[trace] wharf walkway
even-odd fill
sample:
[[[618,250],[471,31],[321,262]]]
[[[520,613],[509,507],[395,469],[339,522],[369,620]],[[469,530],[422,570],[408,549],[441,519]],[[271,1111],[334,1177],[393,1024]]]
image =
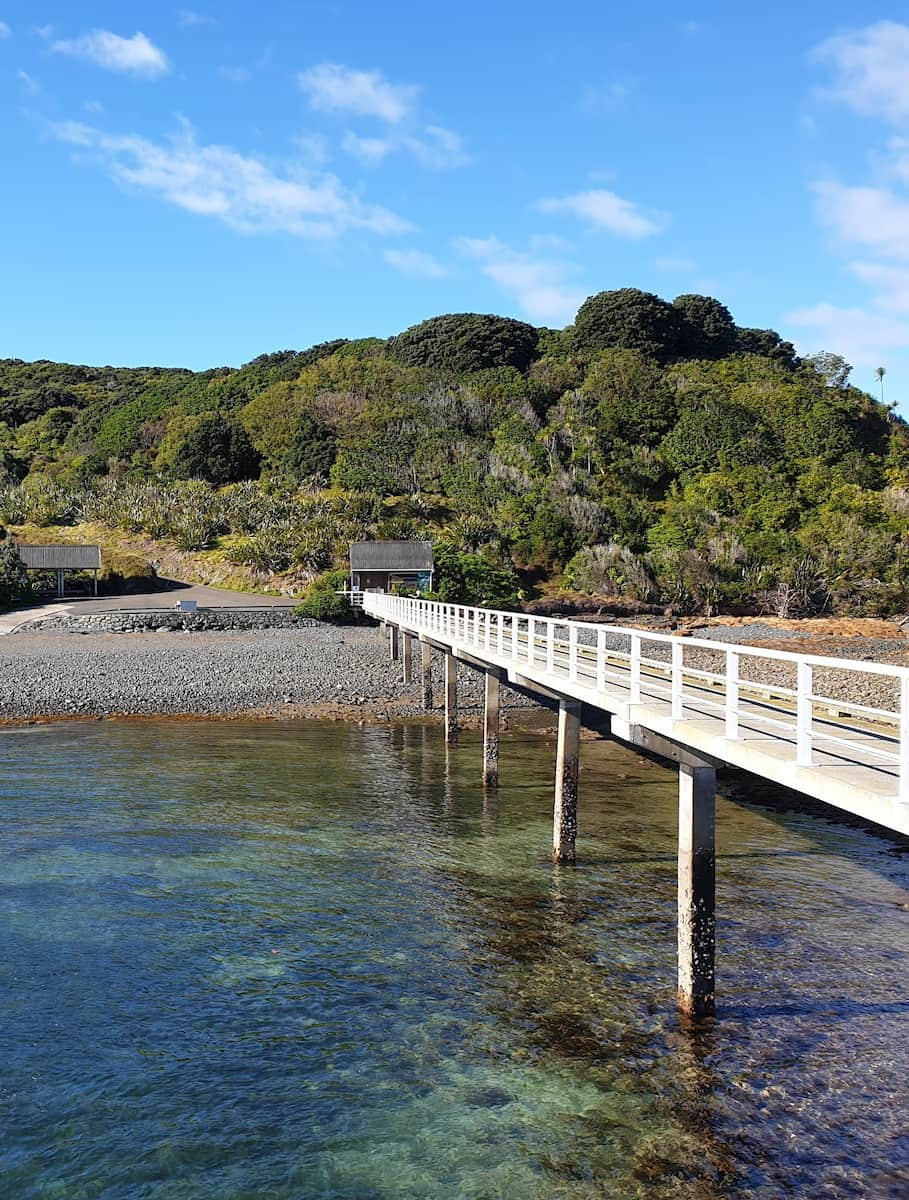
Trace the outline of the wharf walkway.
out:
[[[466,661],[487,674],[483,782],[494,787],[498,776],[498,688],[504,680],[559,702],[559,736],[554,815],[553,858],[562,863],[575,861],[580,706],[585,703],[608,714],[611,736],[677,762],[680,773],[679,938],[679,995],[682,1008],[698,1017],[713,1014],[714,840],[715,769],[724,764],[742,769],[909,836],[909,668],[862,661],[789,653],[607,625],[578,622],[366,592],[357,597],[365,611],[387,626],[395,659],[402,636],[405,674],[410,672],[412,639],[421,643],[424,696],[431,706],[430,656],[433,648],[444,652],[446,665],[446,728],[449,741],[457,737],[456,661]],[[851,699],[872,674],[893,700],[884,708]],[[791,687],[760,678],[768,662],[789,677]]]

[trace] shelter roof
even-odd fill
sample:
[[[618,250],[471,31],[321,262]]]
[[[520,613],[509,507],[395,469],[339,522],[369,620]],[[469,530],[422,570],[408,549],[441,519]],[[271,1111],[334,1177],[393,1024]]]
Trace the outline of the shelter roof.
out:
[[[398,541],[367,541],[350,544],[350,566],[353,571],[424,572],[434,570],[432,547],[429,542],[400,540]]]
[[[96,545],[25,545],[17,542],[16,548],[26,568],[34,570],[96,570],[101,568],[101,547]]]

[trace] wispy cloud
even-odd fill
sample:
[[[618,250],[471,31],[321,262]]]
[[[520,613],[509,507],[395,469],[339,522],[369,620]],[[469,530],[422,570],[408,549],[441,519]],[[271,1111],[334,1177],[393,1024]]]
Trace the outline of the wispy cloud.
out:
[[[833,67],[834,80],[824,94],[866,115],[879,116],[895,122],[903,122],[909,115],[909,73],[905,67],[909,57],[909,26],[884,19],[866,27],[829,38],[813,51],[814,60]]]
[[[890,257],[909,259],[909,200],[884,187],[864,186],[847,186],[835,181],[823,181],[814,185],[821,222],[843,242],[860,245]]]
[[[207,14],[203,14],[191,9],[182,8],[177,10],[177,20],[180,27],[189,28],[204,26],[213,26],[218,24],[217,19]]]
[[[234,84],[242,84],[248,82],[252,79],[252,72],[249,68],[242,66],[235,66],[233,67],[222,65],[218,67],[218,74],[227,81]]]
[[[424,167],[437,170],[451,169],[467,165],[470,161],[459,135],[451,131],[438,126],[426,126],[420,133],[407,133],[394,128],[379,136],[362,136],[349,131],[343,136],[342,149],[365,164],[371,166],[379,165],[388,155],[398,151],[408,152]]]
[[[571,276],[578,272],[575,264],[560,260],[539,258],[516,250],[494,237],[483,239],[463,238],[457,243],[460,249],[480,265],[482,272],[516,300],[524,312],[533,320],[546,324],[562,325],[572,320],[579,306],[589,293],[585,290],[571,283]]]
[[[396,250],[390,249],[384,251],[383,257],[388,264],[403,275],[416,278],[443,278],[449,274],[448,268],[429,253],[414,249],[404,250]]]
[[[41,84],[24,70],[19,70],[17,73],[17,78],[20,84],[26,93],[33,96],[38,94],[41,90]]]
[[[674,273],[686,273],[696,270],[696,263],[691,259],[684,256],[657,256],[655,260],[655,267],[660,271]]]
[[[337,64],[323,63],[297,75],[298,84],[308,97],[311,108],[340,115],[369,117],[384,123],[380,133],[374,127],[367,132],[348,130],[342,139],[342,149],[367,166],[378,166],[390,155],[400,152],[409,154],[426,168],[439,170],[461,167],[470,162],[460,134],[435,123],[426,122],[419,113],[421,89],[416,85],[391,83],[377,70],[363,71]]]
[[[177,133],[160,144],[137,135],[111,135],[85,124],[68,122],[51,126],[52,136],[93,156],[118,185],[147,192],[186,211],[213,218],[245,234],[282,233],[314,240],[332,239],[351,229],[365,229],[378,234],[398,234],[412,229],[410,223],[384,207],[364,203],[333,175],[299,168],[280,174],[255,157],[243,155],[227,146],[198,144],[193,130],[185,122]]]
[[[815,352],[820,349],[831,349],[841,354],[857,367],[875,367],[887,353],[905,349],[909,342],[909,321],[903,320],[857,307],[840,307],[826,302],[811,307],[797,310],[784,315],[784,321],[811,332],[799,339],[800,347],[807,352]],[[811,344],[806,344],[809,336],[814,340]]]
[[[308,97],[311,108],[318,110],[374,117],[392,124],[400,123],[413,111],[420,89],[414,85],[389,83],[378,70],[359,70],[333,63],[323,63],[297,74],[298,86]]]
[[[0,20],[0,40],[11,37],[12,33],[10,26],[6,23]]]
[[[584,219],[597,229],[604,229],[618,236],[636,239],[654,235],[664,230],[668,224],[668,218],[665,214],[655,213],[647,214],[634,203],[604,189],[595,189],[562,197],[542,199],[537,206],[540,211],[553,214],[567,213]]]
[[[580,106],[582,111],[592,115],[604,115],[613,113],[624,107],[630,94],[631,89],[627,84],[617,81],[613,81],[603,84],[593,84],[586,86],[582,92]]]
[[[169,60],[164,52],[150,41],[144,33],[138,32],[128,39],[104,30],[95,30],[76,39],[56,41],[51,47],[52,51],[89,62],[107,70],[151,78],[159,76],[170,70]]]

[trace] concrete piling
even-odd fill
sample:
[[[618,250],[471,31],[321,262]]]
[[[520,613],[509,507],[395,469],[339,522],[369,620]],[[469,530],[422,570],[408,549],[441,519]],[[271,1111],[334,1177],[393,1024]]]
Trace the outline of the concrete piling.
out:
[[[715,816],[716,772],[714,767],[681,765],[679,771],[678,931],[678,1003],[684,1015],[699,1019],[713,1016],[715,1011]]]
[[[500,715],[500,680],[497,673],[487,670],[485,676],[484,731],[483,756],[483,783],[485,787],[497,787],[499,780],[499,737]]]
[[[446,742],[450,744],[456,743],[458,736],[457,668],[457,661],[452,653],[446,651],[445,656],[445,720]]]
[[[432,648],[429,642],[421,642],[421,683],[422,703],[424,711],[432,711],[434,704],[432,676],[431,672],[432,662]]]
[[[578,775],[580,739],[580,724],[581,704],[560,698],[559,705],[558,740],[555,789],[553,841],[553,861],[559,863],[574,863],[576,855]]]
[[[405,685],[409,684],[411,680],[412,654],[413,637],[409,633],[402,631],[402,657],[403,681]]]

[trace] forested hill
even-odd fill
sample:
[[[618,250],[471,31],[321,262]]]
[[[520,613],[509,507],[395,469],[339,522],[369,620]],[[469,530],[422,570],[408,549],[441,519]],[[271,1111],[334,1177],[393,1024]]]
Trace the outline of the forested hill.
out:
[[[849,366],[833,353],[802,361],[774,331],[739,328],[722,303],[691,294],[669,302],[631,288],[592,296],[565,330],[539,329],[515,320],[471,313],[436,317],[387,340],[333,341],[304,350],[264,355],[238,369],[97,368],[0,359],[0,521],[7,525],[96,521],[172,539],[185,548],[219,544],[235,562],[305,578],[345,561],[348,541],[361,537],[430,537],[448,563],[448,591],[492,601],[560,577],[573,590],[695,608],[745,604],[787,612],[905,610],[909,585],[909,439],[906,425],[873,397],[848,384]]]

